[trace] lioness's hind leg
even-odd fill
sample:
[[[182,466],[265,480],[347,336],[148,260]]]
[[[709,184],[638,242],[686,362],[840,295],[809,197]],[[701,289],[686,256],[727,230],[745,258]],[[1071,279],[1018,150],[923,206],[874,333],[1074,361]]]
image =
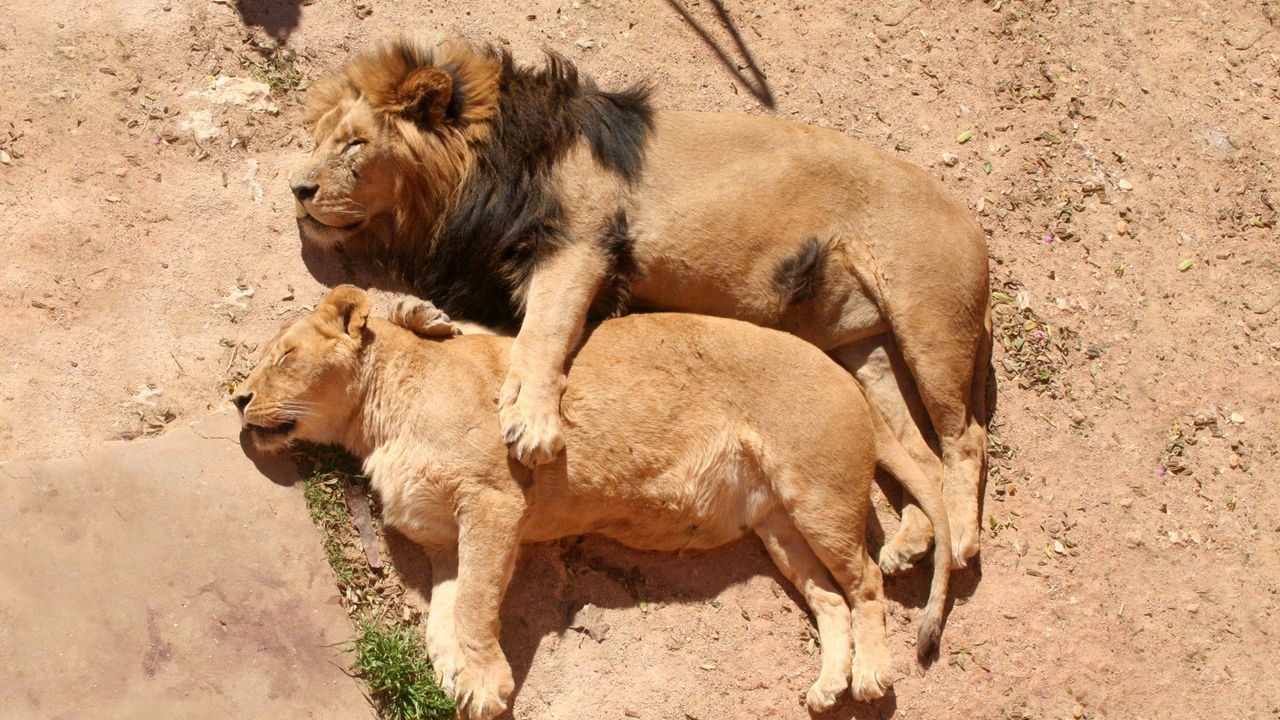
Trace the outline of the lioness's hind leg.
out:
[[[444,337],[459,334],[447,314],[437,308],[430,302],[411,297],[403,297],[396,301],[389,316],[390,321],[419,335],[427,337]]]
[[[851,603],[853,607],[853,634],[856,651],[851,674],[851,692],[856,699],[865,700],[882,697],[892,683],[891,658],[888,648],[885,624],[885,603],[881,571],[875,561],[864,553],[863,558],[864,568],[857,586],[851,592]]]
[[[850,649],[850,613],[844,598],[832,581],[825,568],[781,508],[775,510],[755,529],[778,568],[803,596],[815,618],[822,647],[820,676],[807,693],[806,704],[814,713],[832,708],[847,686],[846,679],[850,671],[852,656]]]
[[[893,684],[891,654],[888,648],[881,572],[867,553],[865,541],[866,517],[869,510],[869,477],[872,470],[868,467],[862,483],[854,476],[844,482],[818,481],[807,483],[780,483],[801,491],[784,495],[788,502],[788,514],[801,535],[844,592],[852,611],[852,626],[855,651],[849,683],[855,699],[865,701],[881,697]],[[858,465],[851,465],[849,471],[858,470]],[[861,440],[874,442],[872,437]]]

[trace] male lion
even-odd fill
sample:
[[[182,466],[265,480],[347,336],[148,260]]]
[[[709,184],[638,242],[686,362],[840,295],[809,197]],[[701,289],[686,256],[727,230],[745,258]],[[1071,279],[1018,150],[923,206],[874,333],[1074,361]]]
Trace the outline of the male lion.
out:
[[[490,718],[503,711],[514,685],[498,640],[499,610],[520,544],[596,532],[635,547],[662,550],[715,547],[754,530],[780,570],[799,590],[815,616],[822,646],[820,675],[806,699],[814,712],[830,708],[848,687],[859,700],[880,697],[891,683],[880,570],[864,548],[870,484],[877,462],[901,479],[922,503],[938,534],[932,589],[917,643],[922,657],[937,645],[945,603],[950,558],[946,510],[939,492],[871,410],[854,379],[817,349],[793,336],[732,320],[685,314],[650,314],[606,321],[591,333],[572,365],[563,405],[568,450],[531,471],[510,458],[499,436],[495,406],[507,371],[513,340],[494,335],[455,335],[447,317],[420,300],[400,303],[391,322],[370,318],[365,291],[340,285],[315,310],[276,334],[233,399],[255,444],[269,451],[295,440],[340,444],[360,457],[382,504],[384,519],[431,553],[432,585],[426,640],[432,663],[468,718]]]
[[[459,319],[519,329],[499,406],[502,432],[514,456],[528,465],[551,460],[564,443],[560,406],[567,362],[589,313],[615,316],[633,307],[732,317],[794,333],[832,355],[859,376],[872,402],[930,476],[942,483],[954,528],[953,556],[960,567],[977,552],[979,483],[985,455],[985,384],[991,350],[986,237],[963,206],[922,170],[837,133],[766,117],[654,111],[645,85],[618,92],[602,91],[554,53],[542,69],[519,67],[505,51],[451,45],[438,50],[401,40],[360,56],[309,90],[307,116],[316,148],[291,179],[303,238],[325,248],[342,242],[369,251],[416,291]],[[881,558],[887,571],[902,568],[928,548],[929,526],[913,508]],[[922,431],[909,412],[917,390],[928,418]],[[929,425],[940,441],[941,461],[925,443]]]

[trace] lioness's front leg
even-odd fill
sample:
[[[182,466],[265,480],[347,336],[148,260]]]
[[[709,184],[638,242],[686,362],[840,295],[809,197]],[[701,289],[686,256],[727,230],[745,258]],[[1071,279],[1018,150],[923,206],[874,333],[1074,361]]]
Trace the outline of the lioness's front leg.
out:
[[[501,427],[511,455],[529,467],[551,461],[563,447],[560,401],[565,388],[565,365],[569,354],[578,342],[588,310],[602,282],[606,269],[606,261],[595,243],[578,241],[560,250],[536,267],[526,294],[524,320],[511,351],[510,370],[501,390],[499,407]]]
[[[489,720],[505,711],[514,686],[511,669],[499,644],[500,606],[514,567],[519,545],[519,525],[524,510],[521,499],[496,490],[485,490],[460,500],[458,512],[459,537],[457,582],[453,610],[457,644],[463,656],[462,665],[455,677],[453,691],[460,716],[472,720]]]

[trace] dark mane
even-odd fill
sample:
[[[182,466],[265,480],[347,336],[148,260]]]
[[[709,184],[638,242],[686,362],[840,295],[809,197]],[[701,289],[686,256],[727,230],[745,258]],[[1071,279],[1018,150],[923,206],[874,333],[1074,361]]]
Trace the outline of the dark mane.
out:
[[[590,79],[581,79],[573,63],[550,51],[544,68],[519,67],[508,52],[490,48],[478,51],[497,61],[497,113],[488,120],[490,132],[469,143],[470,168],[441,218],[431,225],[433,237],[391,237],[385,247],[396,270],[415,291],[456,317],[507,329],[519,323],[523,309],[517,297],[537,263],[566,242],[565,211],[552,171],[579,139],[585,139],[596,162],[631,183],[641,172],[646,142],[653,125],[649,86],[640,83],[617,93],[600,90]],[[466,81],[445,61],[439,65],[455,77],[455,104],[463,102]]]

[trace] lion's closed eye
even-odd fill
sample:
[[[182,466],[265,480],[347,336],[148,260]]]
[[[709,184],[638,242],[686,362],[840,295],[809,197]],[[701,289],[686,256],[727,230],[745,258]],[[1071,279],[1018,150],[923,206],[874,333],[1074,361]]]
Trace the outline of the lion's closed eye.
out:
[[[277,367],[281,365],[288,356],[293,352],[295,348],[288,348],[278,356],[273,365]]]

